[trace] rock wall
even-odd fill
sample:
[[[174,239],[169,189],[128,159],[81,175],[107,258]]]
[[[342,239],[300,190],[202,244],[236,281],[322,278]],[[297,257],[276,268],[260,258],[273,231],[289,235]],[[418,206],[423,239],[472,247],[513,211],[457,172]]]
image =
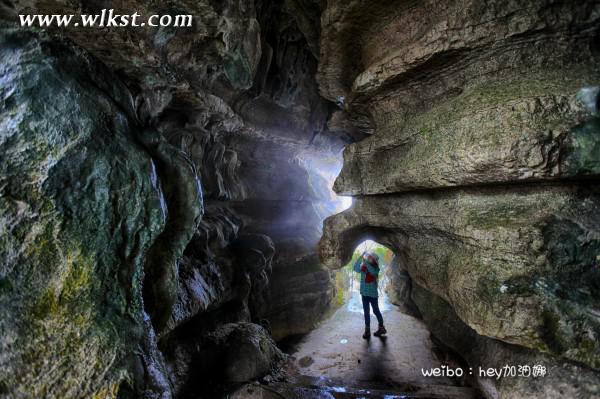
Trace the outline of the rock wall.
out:
[[[80,49],[40,34],[1,26],[0,64],[2,105],[0,109],[2,131],[0,150],[3,155],[0,177],[2,218],[0,322],[2,349],[0,357],[0,384],[2,393],[17,397],[53,397],[114,396],[133,361],[131,354],[143,345],[142,340],[153,331],[144,321],[142,286],[145,254],[168,224],[166,212],[180,195],[174,192],[169,200],[154,160],[141,142],[142,135],[133,113],[133,103],[126,89],[111,72]],[[202,208],[197,191],[195,201],[189,201],[190,222],[194,223]],[[180,161],[175,154],[162,160],[165,170],[175,167]],[[170,273],[173,264],[165,262],[151,272]],[[166,153],[172,148],[158,138],[153,145]],[[193,188],[197,186],[194,179],[183,173],[179,182],[184,185],[189,177]],[[153,284],[159,289],[172,281],[162,280]],[[149,361],[156,361],[148,351]]]
[[[374,238],[400,255],[400,265],[412,279],[412,300],[435,336],[468,359],[473,367],[502,367],[505,363],[541,361],[551,370],[543,386],[510,379],[495,381],[480,379],[481,387],[488,397],[561,397],[564,388],[574,397],[597,396],[600,383],[599,261],[600,223],[598,182],[600,159],[598,36],[599,3],[594,1],[568,2],[557,1],[495,2],[457,1],[446,2],[368,1],[330,1],[322,17],[321,53],[318,78],[322,95],[341,105],[331,122],[349,124],[370,137],[345,147],[343,168],[334,186],[337,193],[355,196],[353,208],[326,220],[320,248],[321,260],[333,269],[347,262],[355,246],[366,237]],[[407,298],[405,283],[392,292],[398,298]]]
[[[0,96],[0,152],[3,158],[0,173],[0,332],[0,396],[27,397],[183,397],[190,392],[215,398],[222,383],[258,378],[273,370],[283,358],[268,335],[280,338],[309,330],[326,311],[333,295],[331,272],[319,264],[315,251],[325,214],[332,214],[333,199],[327,181],[307,168],[306,158],[334,157],[351,138],[344,131],[330,132],[325,124],[332,104],[320,97],[315,79],[317,69],[320,3],[309,1],[186,1],[158,2],[10,1],[0,4]],[[124,13],[157,14],[191,14],[195,20],[191,28],[67,28],[29,29],[17,27],[18,14],[99,14],[104,7]],[[207,360],[240,345],[245,357],[213,366]],[[302,294],[292,299],[290,287]],[[246,371],[236,374],[231,370],[239,366]]]
[[[423,317],[435,336],[474,365],[497,367],[509,362],[543,362],[556,379],[530,385],[514,380],[479,380],[488,397],[597,396],[600,364],[599,279],[600,223],[598,181],[600,167],[598,37],[599,2],[593,1],[337,1],[295,0],[138,2],[10,0],[0,3],[0,330],[0,395],[12,397],[184,397],[190,393],[215,398],[222,385],[260,377],[276,368],[282,357],[271,339],[309,331],[325,312],[334,293],[330,270],[344,265],[358,241],[370,236],[396,251],[402,270],[393,275],[392,298]],[[121,12],[194,15],[194,26],[184,29],[148,27],[43,30],[17,27],[18,14],[94,14],[109,6]],[[326,175],[315,172],[351,141],[344,154],[344,166],[334,188],[341,194],[356,196],[353,208],[325,221],[319,259],[315,251],[324,217],[336,210]],[[235,347],[243,348],[244,358],[232,359]]]

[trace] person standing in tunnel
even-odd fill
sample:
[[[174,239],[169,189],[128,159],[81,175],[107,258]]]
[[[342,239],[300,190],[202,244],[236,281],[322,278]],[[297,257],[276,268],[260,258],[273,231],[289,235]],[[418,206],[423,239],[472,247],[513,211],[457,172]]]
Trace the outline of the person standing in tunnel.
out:
[[[365,323],[365,331],[363,335],[363,339],[369,339],[371,334],[370,329],[370,308],[372,307],[374,313],[378,321],[379,326],[377,331],[373,335],[379,337],[383,335],[387,332],[384,326],[383,318],[378,306],[378,279],[379,271],[378,256],[370,252],[364,252],[355,262],[353,268],[355,272],[360,273],[360,292],[362,299]]]

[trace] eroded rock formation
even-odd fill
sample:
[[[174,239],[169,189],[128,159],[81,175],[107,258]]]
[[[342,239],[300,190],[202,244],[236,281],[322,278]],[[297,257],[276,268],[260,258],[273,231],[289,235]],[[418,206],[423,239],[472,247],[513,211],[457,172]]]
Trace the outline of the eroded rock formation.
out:
[[[260,378],[276,369],[284,358],[272,339],[310,331],[326,311],[334,294],[330,270],[343,266],[363,238],[373,238],[397,252],[397,266],[390,285],[392,300],[424,319],[435,337],[474,366],[501,367],[507,364],[544,364],[552,375],[543,380],[479,378],[480,389],[488,397],[594,397],[600,390],[600,287],[599,96],[599,3],[595,1],[477,1],[255,0],[141,2],[137,1],[7,1],[0,3],[0,397],[217,397],[223,385]],[[193,27],[37,28],[18,27],[18,14],[95,14],[108,7],[124,13],[193,15]],[[338,193],[356,197],[352,208],[321,223],[337,209],[327,180],[338,166],[336,156],[345,145],[344,166],[334,186]],[[315,248],[323,232],[319,259]]]
[[[133,103],[127,90],[110,71],[76,47],[52,40],[45,35],[3,27],[1,48],[2,138],[0,143],[3,156],[0,185],[2,189],[2,284],[1,307],[2,352],[0,363],[3,392],[17,396],[68,397],[115,393],[132,357],[126,356],[144,336],[144,315],[141,279],[143,275],[144,255],[165,225],[164,197],[153,160],[138,143],[139,130],[133,112]],[[178,160],[164,159],[167,167]],[[201,202],[195,202],[194,209],[201,210]]]
[[[191,392],[214,397],[218,383],[260,378],[281,362],[282,356],[268,336],[282,337],[308,331],[326,311],[334,293],[330,271],[320,265],[315,252],[323,218],[335,209],[328,181],[307,167],[306,159],[332,157],[351,139],[343,132],[328,132],[326,122],[331,104],[320,97],[315,79],[319,49],[319,4],[308,1],[255,1],[143,3],[134,1],[90,2],[7,1],[0,5],[0,96],[0,134],[1,307],[0,395],[35,397],[148,397],[182,397]],[[106,8],[143,14],[190,14],[195,18],[192,28],[67,28],[30,29],[17,27],[18,14],[94,14]],[[223,368],[211,365],[228,348],[248,348],[241,359],[218,359]],[[205,384],[197,371],[211,372],[211,384]],[[299,294],[291,298],[290,286]]]
[[[345,263],[360,240],[370,236],[400,254],[400,265],[412,279],[412,300],[436,337],[464,356],[474,366],[501,367],[505,364],[541,362],[552,370],[543,385],[507,379],[496,382],[480,378],[481,389],[490,397],[590,397],[598,394],[600,384],[599,255],[600,246],[599,179],[600,134],[598,117],[599,51],[597,44],[600,10],[598,2],[529,1],[525,2],[397,2],[330,1],[322,17],[322,51],[318,78],[323,96],[344,105],[337,118],[372,136],[345,148],[343,168],[334,186],[337,193],[356,196],[352,209],[327,219],[320,247],[321,260],[333,269]],[[395,297],[406,298],[406,283]]]

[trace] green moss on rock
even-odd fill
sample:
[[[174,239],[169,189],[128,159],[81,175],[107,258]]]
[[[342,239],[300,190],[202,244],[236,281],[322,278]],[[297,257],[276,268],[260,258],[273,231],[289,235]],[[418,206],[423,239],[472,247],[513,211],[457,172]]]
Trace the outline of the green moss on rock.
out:
[[[457,95],[428,103],[417,109],[392,109],[378,120],[375,134],[346,148],[344,166],[335,184],[335,190],[341,194],[376,194],[467,185],[562,179],[585,175],[591,177],[598,175],[597,155],[600,141],[595,120],[590,113],[576,98],[578,91],[590,81],[600,79],[597,70],[582,65],[574,66],[568,71],[555,71],[536,72],[477,83],[464,87]]]
[[[572,129],[569,139],[564,161],[564,167],[570,175],[576,176],[587,175],[591,176],[600,174],[600,157],[597,155],[600,154],[600,119],[596,117]]]
[[[0,26],[0,75],[4,76],[0,94],[6,101],[0,103],[0,124],[3,128],[0,150],[4,157],[0,169],[0,220],[5,231],[0,242],[0,330],[3,338],[0,344],[0,384],[9,396],[57,398],[72,397],[115,397],[119,383],[130,373],[130,361],[143,332],[141,280],[145,252],[164,226],[160,194],[151,179],[153,168],[151,156],[135,141],[127,89],[104,67],[79,49],[46,35]]]

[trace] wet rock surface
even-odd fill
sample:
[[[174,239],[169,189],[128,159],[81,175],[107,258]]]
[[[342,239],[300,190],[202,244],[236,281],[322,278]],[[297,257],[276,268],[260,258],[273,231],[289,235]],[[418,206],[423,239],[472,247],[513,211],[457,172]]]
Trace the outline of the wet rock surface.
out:
[[[399,309],[387,302],[387,298],[380,298],[382,315],[388,333],[382,338],[372,337],[368,340],[363,339],[364,325],[361,299],[358,292],[353,292],[352,297],[329,318],[319,325],[319,327],[302,338],[290,351],[292,368],[298,374],[291,377],[300,381],[304,376],[336,382],[340,387],[371,388],[416,392],[431,385],[444,385],[450,390],[459,383],[449,378],[441,377],[434,380],[422,375],[421,369],[427,369],[441,366],[441,362],[434,354],[434,346],[429,337],[429,332],[423,323],[417,319],[402,313]],[[376,318],[372,315],[372,325],[376,326]]]
[[[349,399],[353,398],[378,399],[393,399],[398,398],[409,399],[418,398],[441,399],[463,399],[474,398],[470,388],[439,386],[432,386],[428,389],[420,392],[404,391],[391,391],[383,389],[374,389],[348,388],[337,386],[331,381],[315,379],[317,380],[309,380],[302,383],[281,383],[279,382],[267,385],[253,384],[247,384],[232,393],[231,398],[240,399],[272,399],[284,397],[288,399]]]
[[[422,321],[401,312],[399,308],[390,304],[384,295],[378,299],[388,334],[381,338],[373,337],[369,340],[363,339],[363,320],[361,298],[355,290],[346,304],[339,308],[316,328],[285,349],[289,356],[285,365],[286,381],[274,380],[263,381],[259,384],[247,384],[234,391],[230,396],[237,398],[285,397],[290,398],[427,398],[464,399],[481,397],[480,393],[470,385],[470,378],[424,376],[421,370],[444,366],[458,367],[457,360],[445,352],[440,352],[431,340],[429,331]]]

